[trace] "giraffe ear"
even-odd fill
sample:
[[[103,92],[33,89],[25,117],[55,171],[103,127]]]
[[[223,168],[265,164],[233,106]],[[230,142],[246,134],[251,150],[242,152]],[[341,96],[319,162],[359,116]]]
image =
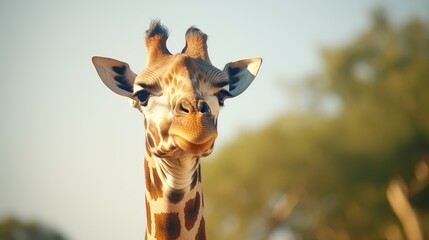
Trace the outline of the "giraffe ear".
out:
[[[131,71],[128,64],[117,60],[108,58],[94,56],[92,60],[97,72],[101,79],[108,88],[117,94],[128,97],[133,98],[133,86],[136,74]]]
[[[252,82],[256,76],[262,63],[262,58],[256,57],[258,58],[253,58],[245,59],[233,62],[226,64],[223,71],[227,74],[229,83],[229,93],[232,95],[229,97],[234,97],[239,95],[247,89]]]

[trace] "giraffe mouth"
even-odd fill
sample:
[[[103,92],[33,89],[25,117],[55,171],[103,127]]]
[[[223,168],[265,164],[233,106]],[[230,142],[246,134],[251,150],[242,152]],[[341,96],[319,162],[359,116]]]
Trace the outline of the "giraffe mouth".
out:
[[[192,153],[197,155],[201,155],[205,153],[210,150],[213,146],[214,142],[216,138],[216,135],[203,142],[194,142],[177,135],[173,135],[173,139],[178,147],[183,150],[189,153]]]

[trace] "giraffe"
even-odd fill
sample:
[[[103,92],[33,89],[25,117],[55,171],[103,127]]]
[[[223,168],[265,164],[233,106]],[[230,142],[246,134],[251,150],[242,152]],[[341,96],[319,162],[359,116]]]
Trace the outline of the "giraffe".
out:
[[[146,66],[138,75],[131,71],[127,63],[109,58],[94,56],[92,60],[98,74],[106,86],[115,93],[128,98],[131,106],[143,113],[145,130],[145,158],[144,162],[145,184],[145,197],[147,224],[145,239],[205,239],[205,221],[203,215],[204,206],[201,173],[200,158],[208,156],[212,152],[217,134],[217,120],[219,112],[226,99],[238,96],[247,88],[257,75],[262,61],[259,57],[230,62],[221,70],[211,64],[207,49],[207,35],[195,27],[190,27],[185,34],[186,43],[181,53],[171,54],[167,48],[166,43],[169,34],[167,29],[158,21],[152,21],[146,33],[145,42],[147,50]]]

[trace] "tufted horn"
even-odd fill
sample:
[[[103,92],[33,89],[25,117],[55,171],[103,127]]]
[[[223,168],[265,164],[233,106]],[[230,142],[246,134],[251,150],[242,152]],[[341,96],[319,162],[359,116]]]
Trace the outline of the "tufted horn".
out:
[[[199,29],[195,27],[190,27],[186,32],[185,39],[186,37],[186,44],[182,52],[183,53],[193,58],[199,58],[209,63],[210,63],[210,60],[208,55],[207,46],[207,42],[208,36]]]
[[[171,54],[167,48],[166,43],[169,34],[167,28],[163,26],[160,22],[161,21],[156,20],[151,22],[150,27],[146,32],[146,39],[145,39],[147,50],[147,63],[152,63],[158,59],[159,58],[167,55],[171,55]]]

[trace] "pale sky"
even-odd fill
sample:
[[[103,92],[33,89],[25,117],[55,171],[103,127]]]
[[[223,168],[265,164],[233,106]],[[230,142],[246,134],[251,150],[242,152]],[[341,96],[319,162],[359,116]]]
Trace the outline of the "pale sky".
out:
[[[179,52],[183,48],[185,30],[194,24],[209,35],[209,54],[214,65],[221,69],[228,61],[260,55],[264,60],[260,73],[248,90],[237,98],[227,101],[219,119],[219,135],[214,155],[226,144],[239,136],[241,132],[257,129],[282,114],[295,109],[294,99],[288,97],[281,88],[280,81],[297,81],[321,68],[319,53],[321,47],[347,43],[369,25],[369,13],[375,6],[385,6],[393,22],[402,22],[413,16],[429,17],[429,2],[425,0],[395,0],[259,1],[235,1],[219,0],[210,2],[193,0],[177,1],[116,1],[0,0],[0,71],[2,75],[0,93],[0,219],[12,215],[28,220],[37,220],[59,230],[71,239],[84,240],[144,239],[145,224],[143,159],[144,147],[143,115],[129,106],[127,100],[113,93],[103,85],[91,63],[91,56],[97,55],[115,58],[129,63],[134,72],[140,72],[145,62],[144,33],[151,19],[159,19],[170,29],[170,37],[167,44],[171,52]]]

